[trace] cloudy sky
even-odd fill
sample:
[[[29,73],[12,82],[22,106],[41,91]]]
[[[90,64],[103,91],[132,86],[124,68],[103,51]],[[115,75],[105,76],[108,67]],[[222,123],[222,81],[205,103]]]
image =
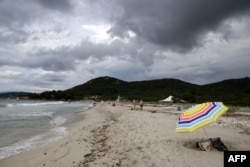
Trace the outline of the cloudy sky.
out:
[[[21,91],[40,92],[48,90],[64,90],[83,83],[100,76],[111,76],[127,81],[145,80],[167,78],[174,78],[196,84],[206,84],[233,78],[250,77],[250,0],[244,0],[111,0],[0,0],[0,92],[7,91]]]

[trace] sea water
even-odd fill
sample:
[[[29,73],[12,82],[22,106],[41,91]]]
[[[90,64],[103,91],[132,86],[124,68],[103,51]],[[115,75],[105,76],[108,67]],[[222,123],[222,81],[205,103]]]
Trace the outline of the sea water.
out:
[[[92,107],[92,103],[75,102],[53,101],[22,100],[4,99],[0,99],[0,160],[7,157],[45,144],[49,142],[54,141],[67,134],[67,128],[64,126],[70,123],[74,122],[84,118],[78,113]]]

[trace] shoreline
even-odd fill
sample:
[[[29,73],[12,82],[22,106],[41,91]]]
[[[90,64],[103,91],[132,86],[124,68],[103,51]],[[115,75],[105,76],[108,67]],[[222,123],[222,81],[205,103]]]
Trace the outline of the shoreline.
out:
[[[195,143],[199,140],[206,138],[202,129],[192,133],[179,134],[175,133],[176,120],[181,113],[171,106],[162,107],[145,105],[143,111],[131,110],[131,104],[127,103],[119,103],[115,106],[105,103],[98,103],[97,105],[81,113],[85,117],[81,121],[68,125],[68,134],[60,139],[44,146],[40,147],[0,160],[0,167],[16,166],[23,167],[43,166],[64,167],[81,167],[94,166],[98,167],[105,166],[137,166],[141,167],[148,166],[199,166],[203,163],[205,167],[216,166],[223,166],[223,153],[214,149],[209,152],[200,151],[195,148]],[[239,117],[241,118],[228,116],[229,117],[223,117],[205,128],[208,135],[210,138],[220,137],[230,150],[250,150],[250,144],[248,130],[250,129],[249,118]]]
[[[66,156],[68,153],[68,147],[74,147],[74,151],[79,152],[80,147],[78,148],[76,147],[78,142],[83,142],[78,139],[79,135],[88,134],[88,130],[84,131],[83,132],[84,127],[93,126],[92,124],[91,126],[91,122],[93,116],[91,112],[96,110],[99,106],[94,106],[96,107],[91,107],[91,108],[78,113],[79,114],[84,117],[82,120],[78,120],[77,122],[67,124],[67,129],[68,133],[64,136],[56,141],[50,142],[44,145],[39,147],[39,146],[30,150],[24,151],[22,152],[0,160],[0,165],[1,167],[8,166],[15,166],[26,167],[31,166],[29,167],[36,166],[45,166],[47,163],[47,166],[55,166],[53,165],[49,165],[54,157],[54,162],[58,162],[60,158]],[[72,165],[67,163],[70,160],[66,160],[64,164],[65,164],[69,164],[65,166],[69,166]],[[53,154],[53,157],[49,156]],[[88,115],[87,112],[90,112]],[[85,117],[89,117],[88,119]],[[57,152],[57,154],[53,153]],[[79,133],[84,132],[81,134]]]
[[[39,123],[40,119],[32,123],[36,124],[37,122],[37,124],[43,126],[39,130],[39,126],[34,126],[34,129],[31,123],[29,125],[33,128],[31,132],[29,134],[29,130],[23,131],[24,133],[26,135],[21,136],[20,139],[16,139],[14,135],[14,137],[13,142],[11,142],[7,143],[10,140],[6,139],[2,141],[6,141],[6,145],[2,145],[0,149],[0,160],[7,158],[11,156],[43,146],[55,141],[67,135],[68,131],[68,127],[72,124],[82,121],[84,118],[82,113],[87,110],[91,109],[94,106],[88,106],[87,102],[86,104],[87,105],[80,109],[78,106],[78,109],[74,110],[75,108],[71,110],[67,110],[67,111],[69,113],[64,113],[66,110],[59,110],[62,111],[62,115],[51,112],[47,115],[46,111],[45,114],[41,114],[42,116],[45,115],[45,116],[41,118],[43,122],[44,123]],[[28,116],[27,120],[32,120],[34,113],[27,113],[23,113]],[[28,103],[26,104],[31,106],[33,105],[36,106],[33,103]],[[22,105],[27,103],[21,103],[17,105]],[[38,106],[42,104],[38,103]],[[31,118],[29,117],[31,114]],[[19,131],[22,135],[21,131]],[[28,123],[24,124],[25,125]]]

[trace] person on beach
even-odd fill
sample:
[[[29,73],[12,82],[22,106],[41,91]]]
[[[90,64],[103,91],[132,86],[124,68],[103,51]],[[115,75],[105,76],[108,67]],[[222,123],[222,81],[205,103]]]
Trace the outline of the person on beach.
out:
[[[133,103],[133,110],[135,110],[136,104],[136,100],[134,98]]]
[[[140,101],[140,110],[143,110],[143,107],[144,103],[142,98]]]

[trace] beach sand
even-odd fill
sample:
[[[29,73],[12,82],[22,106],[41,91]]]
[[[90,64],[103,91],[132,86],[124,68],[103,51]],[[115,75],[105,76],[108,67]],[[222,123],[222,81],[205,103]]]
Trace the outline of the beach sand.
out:
[[[85,119],[70,126],[68,135],[56,141],[32,150],[28,151],[0,160],[0,167],[40,167],[44,166],[49,167],[110,167],[114,166],[135,167],[162,167],[166,166],[177,167],[194,167],[198,166],[209,167],[223,167],[223,153],[215,149],[211,151],[201,151],[196,148],[196,142],[203,139],[220,137],[229,150],[250,150],[250,115],[242,116],[242,113],[228,116],[223,116],[217,121],[195,132],[180,134],[175,132],[176,121],[180,113],[175,106],[161,106],[145,105],[143,111],[135,110],[131,110],[132,104],[126,103],[119,103],[114,106],[108,103],[98,103],[95,107],[87,111],[83,112]]]

